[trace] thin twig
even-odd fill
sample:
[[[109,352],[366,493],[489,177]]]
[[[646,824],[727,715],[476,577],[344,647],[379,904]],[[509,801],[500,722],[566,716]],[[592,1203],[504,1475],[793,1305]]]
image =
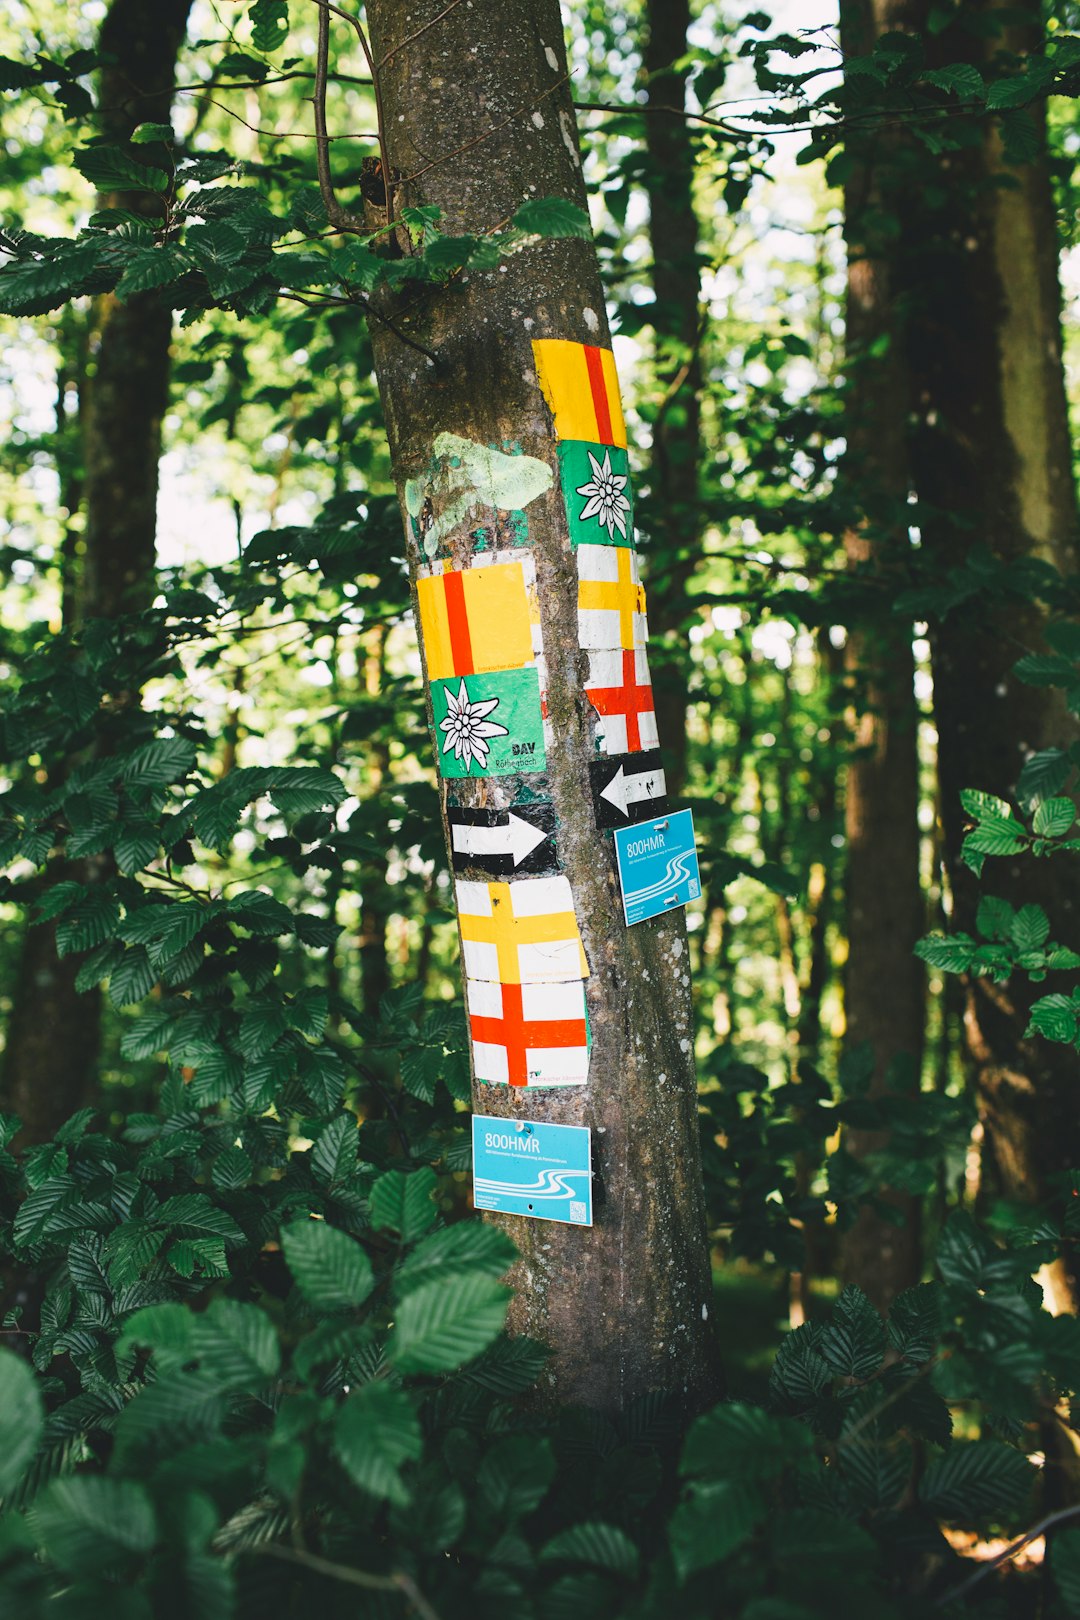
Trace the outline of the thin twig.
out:
[[[370,1590],[398,1592],[408,1600],[421,1620],[440,1620],[440,1616],[420,1591],[412,1577],[402,1570],[387,1576],[378,1576],[276,1543],[268,1543],[256,1549],[262,1554],[301,1566],[340,1582]]]
[[[461,2],[461,0],[450,0],[449,4],[426,23],[407,36],[383,56],[374,68],[376,72],[392,60],[397,53],[441,20]]]
[[[366,231],[365,222],[342,207],[336,197],[330,165],[330,145],[326,117],[326,100],[329,54],[329,12],[338,8],[330,6],[329,0],[314,0],[319,12],[315,82],[312,99],[314,112],[317,172],[321,197],[331,224],[340,229],[356,232]]]
[[[411,183],[431,170],[486,141],[536,106],[566,83],[570,76],[569,72],[562,76],[546,90],[526,103],[509,116],[480,135],[458,147],[432,160],[406,177],[402,184]]]
[[[1010,1560],[1029,1543],[1057,1524],[1080,1516],[1080,1503],[1050,1513],[1039,1521],[1008,1546],[1004,1551],[993,1558],[980,1563],[979,1568],[962,1582],[946,1591],[936,1602],[937,1607],[944,1607],[964,1596],[981,1581],[1006,1562]]]
[[[390,169],[385,137],[386,123],[379,80],[369,43],[365,31],[357,18],[329,0],[315,0],[322,13],[332,12],[353,27],[370,72],[375,104],[381,164],[386,202],[387,224],[392,225],[394,218],[394,203]],[[320,39],[322,30],[322,17],[320,23]],[[324,111],[325,107],[325,90],[324,86]]]
[[[439,364],[436,353],[404,332],[388,317],[367,300],[359,297],[345,298],[329,295],[307,298],[294,292],[282,291],[278,295],[313,308],[330,306],[359,308],[365,315],[375,318],[401,341],[417,352],[423,355],[434,365]]]

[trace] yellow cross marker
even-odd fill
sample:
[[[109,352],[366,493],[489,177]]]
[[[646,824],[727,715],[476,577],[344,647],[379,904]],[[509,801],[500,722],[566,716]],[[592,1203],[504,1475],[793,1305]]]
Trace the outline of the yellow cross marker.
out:
[[[510,984],[568,981],[588,977],[588,968],[568,883],[565,878],[535,881],[525,880],[514,883],[457,882],[458,913],[466,961],[468,977]]]
[[[632,567],[635,556],[628,548],[602,548],[617,558],[617,578],[612,580],[580,579],[578,605],[580,610],[617,612],[619,621],[619,646],[630,651],[635,648],[634,615],[645,613],[645,596],[643,586],[633,578]]]

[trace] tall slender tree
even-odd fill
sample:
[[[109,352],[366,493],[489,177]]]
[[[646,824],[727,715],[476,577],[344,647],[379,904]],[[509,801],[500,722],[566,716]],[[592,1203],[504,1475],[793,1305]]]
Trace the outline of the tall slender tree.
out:
[[[91,339],[83,444],[85,529],[83,549],[68,548],[64,589],[75,620],[112,619],[147,608],[153,599],[158,468],[170,362],[171,310],[154,293],[143,293],[122,304],[110,295],[98,300]],[[3,1104],[21,1117],[27,1141],[44,1141],[90,1095],[100,1045],[100,996],[76,990],[78,959],[58,957],[53,924],[28,928],[23,945],[3,1065]],[[192,0],[113,0],[100,28],[99,44],[104,62],[99,81],[99,125],[111,142],[125,143],[140,124],[168,122],[178,54]],[[111,205],[136,211],[147,206],[148,193],[118,193],[107,199]],[[92,861],[57,875],[92,881],[96,870]],[[140,149],[143,161],[164,164],[151,145]]]
[[[895,202],[902,224],[896,260],[911,404],[910,452],[923,548],[942,576],[973,562],[999,572],[1024,559],[1043,559],[1070,573],[1077,565],[1077,516],[1062,358],[1057,234],[1046,148],[1045,109],[1036,102],[1025,115],[1034,147],[1010,162],[1003,147],[1000,126],[987,118],[941,157],[917,156],[921,174],[933,170],[933,184],[921,183],[897,164]],[[976,881],[959,859],[965,824],[959,791],[970,787],[1012,797],[1027,753],[1062,738],[1067,722],[1055,693],[1018,682],[1011,669],[1022,650],[1040,647],[1044,622],[1042,607],[1007,590],[992,590],[977,605],[939,614],[932,630],[944,844],[957,927],[972,928],[978,897]],[[965,1029],[976,1076],[992,1183],[1006,1197],[1040,1203],[1062,1193],[1061,1172],[1080,1163],[1080,1120],[1075,1105],[1075,1058],[1067,1049],[1025,1038],[1028,1005],[1037,992],[1019,977],[1003,989],[978,978],[968,986]],[[927,62],[933,69],[974,66],[989,79],[1006,74],[1042,43],[1042,7],[1034,0],[1006,8],[986,0],[967,0],[942,31],[926,31]],[[1073,891],[1050,866],[994,862],[982,887],[1014,903],[1034,902],[1045,908],[1054,938],[1075,941],[1080,911]],[[1051,1281],[1058,1306],[1078,1303],[1077,1280],[1061,1269]],[[895,8],[894,22],[918,29],[923,8],[910,4]]]
[[[499,273],[467,273],[441,294],[384,304],[372,335],[395,475],[402,495],[412,573],[426,560],[417,540],[445,509],[445,485],[456,486],[462,451],[476,468],[513,447],[509,490],[500,497],[481,478],[466,501],[471,513],[449,538],[458,567],[473,562],[476,527],[496,536],[506,531],[505,501],[517,506],[534,489],[524,509],[547,669],[547,773],[443,782],[444,805],[452,792],[464,807],[506,807],[540,791],[553,801],[559,866],[568,882],[590,972],[586,986],[591,1046],[588,1083],[551,1090],[476,1085],[473,1102],[485,1114],[592,1126],[598,1206],[592,1230],[501,1216],[519,1248],[512,1326],[553,1345],[552,1386],[565,1398],[612,1410],[650,1389],[667,1388],[695,1402],[716,1386],[713,1328],[699,1155],[686,941],[681,913],[625,927],[609,838],[597,829],[588,773],[597,755],[597,714],[582,688],[590,662],[578,636],[578,569],[570,542],[553,416],[538,376],[534,339],[586,347],[599,369],[610,342],[595,254],[587,240],[538,240],[510,258]],[[449,9],[435,0],[373,0],[368,9],[393,207],[435,205],[445,232],[483,234],[512,216],[529,197],[585,201],[558,0],[482,0]]]
[[[847,260],[845,438],[844,484],[849,514],[844,543],[849,565],[863,582],[865,607],[849,629],[845,659],[854,715],[853,746],[845,777],[847,960],[844,989],[847,1042],[851,1048],[868,1046],[874,1056],[870,1095],[882,1096],[902,1085],[918,1085],[923,1043],[924,993],[922,967],[913,950],[925,926],[920,881],[918,714],[914,691],[913,626],[892,611],[897,587],[906,577],[911,550],[908,506],[907,385],[897,313],[893,254],[897,238],[897,219],[884,196],[879,170],[890,163],[896,132],[883,120],[866,128],[856,124],[848,140],[845,221]],[[842,1243],[842,1271],[885,1310],[897,1293],[919,1280],[918,1200],[883,1187],[874,1204],[865,1204]],[[840,13],[845,60],[857,63],[893,25],[896,7],[887,0],[845,0]],[[850,1130],[845,1137],[846,1150],[860,1159],[888,1148],[888,1131]]]

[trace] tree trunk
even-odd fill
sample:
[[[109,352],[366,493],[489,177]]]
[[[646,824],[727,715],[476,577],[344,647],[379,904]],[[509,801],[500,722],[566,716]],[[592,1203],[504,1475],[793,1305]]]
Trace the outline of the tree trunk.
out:
[[[97,304],[84,435],[86,542],[72,604],[75,619],[112,618],[146,609],[153,600],[157,488],[161,424],[167,398],[171,312],[154,294],[143,294],[122,305],[109,295]],[[100,1043],[100,991],[81,993],[74,988],[80,960],[57,957],[53,924],[28,929],[24,941],[4,1057],[3,1103],[23,1121],[23,1141],[45,1141],[91,1094]],[[126,141],[138,123],[168,121],[177,57],[191,0],[114,0],[100,30],[99,47],[112,59],[101,73],[99,106],[102,131],[114,141]],[[146,205],[146,194],[119,194],[109,199],[113,206],[137,209]],[[92,863],[80,863],[52,875],[93,881]],[[140,148],[141,161],[154,162],[155,147]]]
[[[850,175],[845,190],[845,235],[848,259],[844,476],[851,516],[844,540],[848,565],[861,574],[871,604],[849,628],[845,660],[853,698],[853,750],[847,767],[845,793],[847,966],[844,980],[848,1047],[870,1046],[875,1057],[870,1093],[874,1098],[919,1082],[924,1034],[924,976],[913,947],[926,928],[920,886],[919,790],[912,626],[892,614],[892,599],[906,572],[911,550],[908,525],[907,389],[896,318],[893,256],[896,238],[884,209],[878,167],[888,161],[894,135],[884,122],[874,133],[849,140]],[[865,1204],[841,1242],[843,1280],[857,1283],[884,1312],[898,1293],[920,1280],[919,1200],[883,1186],[877,1193],[898,1219]],[[864,56],[894,23],[896,8],[883,0],[846,0],[840,13],[845,57]],[[859,1160],[888,1149],[888,1131],[847,1130],[845,1149]]]
[[[1061,343],[1057,237],[1045,146],[1044,108],[1035,106],[1040,155],[1021,166],[1004,165],[997,128],[989,122],[970,146],[934,163],[936,185],[906,190],[903,264],[907,349],[914,423],[911,450],[924,547],[944,575],[978,551],[1006,564],[1037,557],[1070,572],[1077,567],[1077,521]],[[1074,945],[1078,936],[1077,896],[1055,863],[990,861],[979,882],[958,860],[965,823],[958,793],[968,787],[1012,797],[1027,752],[1068,738],[1071,728],[1060,693],[1022,685],[1011,672],[1019,653],[1041,645],[1043,615],[1036,602],[984,597],[942,616],[932,632],[945,850],[953,894],[953,926],[971,930],[980,891],[1045,908],[1054,938]],[[968,986],[966,1034],[976,1073],[988,1153],[1004,1196],[1038,1204],[1062,1192],[1061,1175],[1080,1164],[1080,1118],[1075,1105],[1076,1053],[1048,1042],[1024,1040],[1029,1003],[1046,989],[1018,977],[1003,989],[981,979]],[[1001,45],[1020,53],[1037,47],[1042,37],[1038,0],[1024,0],[1006,32],[989,3],[969,5],[947,30],[927,40],[931,66],[973,62],[984,72]],[[1077,1301],[1076,1279],[1057,1278],[1058,1304]]]
[[[585,982],[591,1043],[587,1084],[547,1088],[474,1085],[476,1110],[510,1118],[592,1126],[596,1209],[593,1229],[499,1216],[519,1248],[511,1326],[552,1346],[548,1392],[559,1399],[614,1410],[650,1389],[676,1390],[692,1405],[715,1396],[717,1385],[700,1161],[686,936],[681,913],[625,927],[609,838],[595,827],[588,764],[597,758],[598,715],[583,689],[591,665],[578,639],[578,553],[571,549],[553,416],[539,382],[533,339],[591,346],[573,356],[602,376],[609,339],[596,258],[590,243],[570,239],[537,243],[509,257],[498,272],[467,273],[445,291],[383,311],[436,356],[432,363],[379,321],[371,325],[375,359],[413,572],[434,558],[439,534],[465,578],[481,544],[506,546],[508,507],[514,509],[515,558],[535,568],[547,686],[546,772],[445,778],[447,738],[436,730],[444,804],[503,809],[548,797],[554,804],[558,868],[568,883],[590,974]],[[404,203],[438,204],[447,234],[490,231],[531,197],[585,200],[557,0],[481,0],[448,10],[437,0],[371,0],[368,12],[384,107],[389,160]],[[618,406],[610,381],[592,394],[597,432],[566,431],[564,440],[613,444]],[[447,522],[447,489],[461,484],[455,460],[474,469],[465,518]]]
[[[680,792],[686,773],[690,665],[686,649],[687,587],[696,564],[701,523],[699,496],[701,366],[700,361],[700,288],[698,227],[693,198],[694,148],[689,125],[677,112],[653,110],[645,120],[648,163],[649,234],[653,260],[654,303],[652,313],[660,403],[654,423],[649,472],[650,588],[653,632],[666,638],[653,654],[656,718],[671,792]],[[690,0],[647,0],[644,63],[649,108],[682,109],[686,100]]]

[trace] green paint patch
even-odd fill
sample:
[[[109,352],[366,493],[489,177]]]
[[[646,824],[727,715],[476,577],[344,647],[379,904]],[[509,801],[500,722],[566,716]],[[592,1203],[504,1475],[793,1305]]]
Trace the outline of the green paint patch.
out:
[[[433,558],[457,527],[488,512],[522,515],[525,507],[553,486],[553,474],[547,463],[529,455],[507,453],[451,433],[440,433],[434,441],[432,466],[424,475],[406,482],[405,497],[415,536],[427,555]]]

